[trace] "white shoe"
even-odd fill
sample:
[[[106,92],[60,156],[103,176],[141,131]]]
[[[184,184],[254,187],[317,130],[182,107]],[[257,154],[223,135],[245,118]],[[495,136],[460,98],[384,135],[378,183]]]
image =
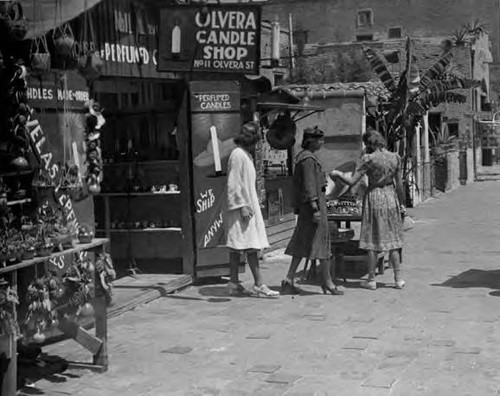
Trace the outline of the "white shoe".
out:
[[[277,291],[274,291],[270,289],[265,285],[258,286],[254,285],[253,289],[255,293],[256,293],[258,297],[262,296],[269,297],[276,297],[280,295],[281,294]]]
[[[401,289],[405,286],[405,282],[404,280],[400,280],[395,282],[395,288],[397,289]]]

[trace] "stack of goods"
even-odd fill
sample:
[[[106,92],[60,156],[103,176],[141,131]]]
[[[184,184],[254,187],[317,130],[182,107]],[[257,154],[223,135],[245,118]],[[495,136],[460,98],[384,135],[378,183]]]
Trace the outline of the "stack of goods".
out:
[[[361,202],[357,200],[356,196],[348,195],[342,195],[338,200],[329,202],[327,206],[328,213],[335,214],[360,215],[362,207]]]

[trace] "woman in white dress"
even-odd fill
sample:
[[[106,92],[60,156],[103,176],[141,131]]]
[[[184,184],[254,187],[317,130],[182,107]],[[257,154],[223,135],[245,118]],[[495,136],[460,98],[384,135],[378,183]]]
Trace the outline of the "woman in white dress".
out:
[[[253,291],[259,296],[274,297],[280,294],[275,291],[271,290],[264,284],[259,266],[258,252],[269,246],[256,188],[256,171],[251,154],[260,138],[258,127],[255,123],[247,123],[242,126],[240,133],[234,140],[237,146],[231,153],[228,164],[227,195],[227,210],[225,218],[227,245],[230,249],[230,281],[228,285],[230,295],[244,295],[249,293],[239,282],[238,269],[241,254],[246,254],[247,260],[254,279]]]

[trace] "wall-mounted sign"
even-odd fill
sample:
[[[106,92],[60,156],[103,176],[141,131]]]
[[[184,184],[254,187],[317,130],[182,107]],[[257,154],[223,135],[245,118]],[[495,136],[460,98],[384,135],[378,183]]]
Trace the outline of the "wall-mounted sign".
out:
[[[28,81],[27,95],[30,106],[36,108],[63,108],[63,107],[83,110],[85,102],[90,98],[88,88],[84,79],[76,76],[76,73],[66,73],[66,79],[60,78],[53,73],[46,73],[41,75],[29,76]]]
[[[160,17],[158,59],[158,71],[165,72],[188,72],[192,71],[258,74],[260,55],[260,26],[261,10],[259,5],[235,5],[210,5],[203,7],[199,5],[181,6],[172,6],[162,9]]]
[[[198,112],[216,112],[225,111],[223,112],[239,111],[240,107],[239,98],[239,92],[235,91],[219,92],[208,93],[210,92],[194,93],[191,96],[191,111],[195,113]]]

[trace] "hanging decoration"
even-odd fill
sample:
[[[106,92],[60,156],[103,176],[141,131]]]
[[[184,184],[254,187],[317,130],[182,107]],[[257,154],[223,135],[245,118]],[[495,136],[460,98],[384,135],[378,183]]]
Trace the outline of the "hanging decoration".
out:
[[[23,40],[27,31],[27,25],[22,6],[19,1],[3,0],[0,3],[0,34],[2,38],[7,37],[17,41]]]
[[[32,71],[39,72],[44,72],[50,70],[51,64],[51,56],[48,47],[47,40],[45,36],[35,38],[31,43],[30,52],[30,57],[31,67]]]
[[[94,30],[92,15],[92,10],[88,10],[84,15],[82,34],[80,40],[81,43],[87,43],[87,50],[85,51],[79,56],[77,68],[83,77],[90,81],[96,80],[101,74],[104,64],[99,52],[96,48],[96,40]]]
[[[26,340],[32,340],[37,343],[43,343],[46,339],[44,332],[47,328],[53,327],[57,327],[59,323],[58,318],[58,314],[55,309],[57,302],[64,294],[64,289],[57,277],[54,273],[49,273],[47,276],[37,277],[28,285],[26,296],[27,311],[23,323],[23,332]]]
[[[89,258],[85,257],[85,258],[76,260],[73,265],[69,267],[63,279],[65,290],[61,300],[66,302],[64,307],[60,308],[66,314],[75,314],[78,316],[92,316],[94,311],[90,301],[92,301],[94,288],[93,281],[95,266]]]
[[[18,296],[14,289],[12,289],[6,280],[0,277],[0,334],[12,336],[17,339],[20,335],[19,326],[16,317],[16,307],[19,303]]]
[[[283,113],[279,115],[276,119],[271,125],[266,135],[266,139],[272,148],[280,150],[284,150],[292,148],[295,143],[296,125],[292,119],[289,111],[288,110]]]
[[[106,300],[107,306],[111,306],[113,304],[112,281],[116,279],[116,273],[113,265],[112,260],[110,255],[106,253],[102,253],[96,260],[95,267],[100,280],[100,285],[103,291]]]
[[[73,53],[73,49],[75,42],[74,34],[71,27],[69,23],[65,23],[60,26],[54,29],[52,34],[52,38],[54,43],[55,49],[57,54],[65,58],[71,57]]]
[[[32,111],[27,102],[27,70],[22,60],[18,60],[14,66],[14,71],[10,80],[7,94],[8,106],[8,112],[9,148],[8,152],[12,155],[11,165],[18,169],[22,169],[30,166],[26,157],[30,147],[30,140],[26,125]]]
[[[88,111],[85,117],[86,123],[86,162],[87,166],[86,181],[88,185],[88,189],[91,194],[97,194],[101,191],[100,183],[102,180],[102,160],[100,144],[100,134],[101,129],[105,123],[105,120],[102,114],[102,110],[99,104],[93,100],[89,100],[86,104]]]

